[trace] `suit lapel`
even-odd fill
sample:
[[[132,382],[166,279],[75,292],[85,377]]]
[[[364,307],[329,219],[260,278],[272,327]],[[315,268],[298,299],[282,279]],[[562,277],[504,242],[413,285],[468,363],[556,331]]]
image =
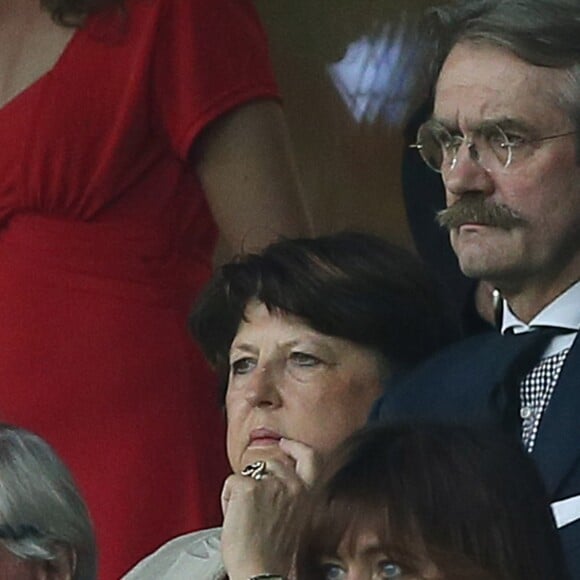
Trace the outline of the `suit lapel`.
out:
[[[407,421],[421,419],[497,425],[500,429],[498,411],[503,403],[500,399],[504,390],[499,386],[504,382],[506,373],[519,351],[510,347],[498,332],[494,336],[486,335],[460,343],[422,368],[418,374],[412,373],[399,384],[387,389],[383,398],[375,410],[375,417],[385,421]],[[577,339],[568,355],[550,402],[543,416],[532,456],[539,468],[550,496],[559,500],[558,489],[569,471],[580,458],[578,443],[580,436],[580,339]]]
[[[503,401],[497,399],[502,396],[501,385],[508,369],[519,352],[519,346],[514,341],[504,341],[501,335],[495,331],[467,339],[453,346],[410,374],[402,377],[400,381],[387,387],[383,396],[373,410],[373,418],[389,422],[411,421],[417,419],[490,424],[499,423],[499,412]]]
[[[567,357],[550,401],[540,423],[537,438],[532,455],[541,472],[549,494],[553,498],[558,496],[558,489],[567,474],[580,458],[580,452],[578,446],[580,439],[580,418],[578,414],[580,407],[580,341],[577,337]]]
[[[518,336],[503,336],[497,333],[486,351],[482,351],[478,356],[478,361],[470,371],[478,377],[473,383],[473,389],[479,391],[483,401],[480,406],[474,406],[473,410],[483,423],[497,424],[501,428],[503,414],[508,403],[508,394],[511,389],[517,389],[521,373],[514,373],[514,365],[520,358],[524,350],[528,349],[531,343],[536,341],[535,337],[530,333]],[[517,425],[513,425],[517,434]]]

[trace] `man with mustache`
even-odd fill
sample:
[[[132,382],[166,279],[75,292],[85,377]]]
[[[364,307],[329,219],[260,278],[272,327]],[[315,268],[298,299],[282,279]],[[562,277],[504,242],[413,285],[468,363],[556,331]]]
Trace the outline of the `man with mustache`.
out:
[[[519,437],[536,462],[545,482],[573,579],[580,578],[580,343],[577,339],[580,320],[580,5],[577,0],[465,0],[429,12],[425,33],[434,36],[434,106],[431,118],[419,128],[415,146],[428,166],[442,175],[448,207],[437,215],[438,222],[449,230],[451,244],[464,274],[492,285],[501,293],[503,310],[498,318],[499,331],[475,336],[437,355],[411,375],[389,386],[372,416],[384,421],[427,419],[478,424],[491,423]]]

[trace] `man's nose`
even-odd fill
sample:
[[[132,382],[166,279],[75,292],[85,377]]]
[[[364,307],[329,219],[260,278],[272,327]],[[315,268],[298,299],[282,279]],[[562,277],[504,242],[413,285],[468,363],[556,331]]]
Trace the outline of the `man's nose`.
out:
[[[442,175],[443,180],[447,194],[447,202],[449,206],[454,202],[453,197],[459,197],[467,193],[483,193],[489,195],[494,192],[494,180],[492,174],[485,168],[481,165],[478,150],[473,143],[464,142],[458,149],[455,160],[450,167],[443,170]]]

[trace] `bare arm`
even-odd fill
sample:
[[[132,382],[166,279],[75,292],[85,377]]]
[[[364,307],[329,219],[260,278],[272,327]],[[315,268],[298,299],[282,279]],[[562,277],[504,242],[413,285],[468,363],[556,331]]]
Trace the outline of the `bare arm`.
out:
[[[287,129],[281,106],[274,100],[258,100],[235,109],[211,124],[194,144],[191,157],[203,186],[214,217],[224,238],[234,253],[244,250],[257,250],[281,235],[292,237],[311,234],[303,205],[297,172],[294,163]]]

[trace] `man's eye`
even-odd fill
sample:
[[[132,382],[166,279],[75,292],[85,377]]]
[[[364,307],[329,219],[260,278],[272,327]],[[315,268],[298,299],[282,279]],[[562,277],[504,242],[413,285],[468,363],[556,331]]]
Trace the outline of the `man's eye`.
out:
[[[313,355],[307,353],[301,352],[292,352],[290,356],[291,361],[299,366],[304,367],[314,367],[322,364],[322,360]]]
[[[252,370],[256,365],[256,360],[252,358],[248,357],[244,357],[231,362],[231,369],[234,375],[246,374]]]
[[[521,135],[516,133],[503,131],[498,127],[491,127],[484,130],[482,130],[482,135],[492,148],[498,148],[517,147],[526,143],[527,142],[526,138]]]
[[[515,147],[524,145],[529,141],[521,135],[514,134],[510,133],[506,133],[505,136],[507,140],[506,146]]]
[[[397,580],[403,578],[403,571],[401,567],[397,564],[393,562],[388,561],[384,562],[381,562],[380,566],[381,568],[381,579],[386,580]]]
[[[445,151],[454,153],[458,151],[464,141],[463,137],[459,135],[449,135],[447,139],[441,141],[442,146]]]
[[[323,575],[324,580],[341,580],[345,578],[345,570],[337,564],[327,564],[322,567]]]
[[[437,123],[430,126],[430,134],[438,141],[442,143],[447,142],[454,137],[451,132],[445,127]]]

